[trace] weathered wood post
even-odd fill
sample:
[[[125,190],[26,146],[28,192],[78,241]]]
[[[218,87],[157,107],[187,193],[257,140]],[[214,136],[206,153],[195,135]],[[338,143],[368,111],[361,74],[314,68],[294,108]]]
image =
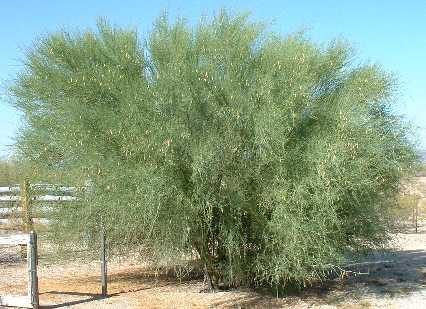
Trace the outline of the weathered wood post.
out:
[[[29,277],[31,284],[31,303],[34,309],[38,309],[39,307],[39,293],[38,284],[37,267],[38,263],[37,242],[37,235],[34,231],[30,231],[30,240],[29,244],[30,248],[30,279]]]
[[[24,181],[20,186],[20,202],[21,210],[22,226],[22,230],[24,233],[28,233],[32,230],[33,230],[31,210],[31,204],[30,206],[31,201],[30,184],[28,180],[24,180]],[[27,245],[21,245],[21,256],[23,257],[27,256],[28,258],[28,254]]]
[[[412,225],[415,226],[415,219],[416,221],[415,216],[415,209],[416,209],[415,205],[413,205],[412,212]]]
[[[421,200],[419,198],[416,202],[415,209],[415,232],[418,233],[418,210],[419,204]]]
[[[32,222],[31,208],[30,202],[31,204],[30,184],[28,180],[25,180],[21,185],[20,192],[21,190],[21,195],[20,199],[21,203],[22,214],[23,232],[28,233],[33,229]]]
[[[101,286],[102,284],[101,292],[103,297],[107,297],[107,265],[106,254],[107,256],[106,249],[106,234],[105,229],[102,225],[101,232],[101,282]]]

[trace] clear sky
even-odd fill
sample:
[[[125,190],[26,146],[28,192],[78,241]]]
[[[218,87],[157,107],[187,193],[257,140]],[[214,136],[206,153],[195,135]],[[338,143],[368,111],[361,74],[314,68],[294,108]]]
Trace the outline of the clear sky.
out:
[[[224,7],[236,12],[252,12],[252,20],[257,20],[271,22],[270,30],[284,34],[300,30],[308,30],[307,35],[313,40],[321,43],[337,38],[345,38],[351,42],[358,52],[358,59],[380,64],[386,69],[393,72],[398,76],[401,86],[398,110],[419,127],[420,147],[426,149],[426,0],[378,0],[374,1],[362,0],[344,1],[334,0],[288,1],[284,0],[270,1],[231,1],[210,0],[198,1],[165,1],[161,0],[145,1],[109,1],[105,0],[87,1],[57,1],[16,0],[2,2],[0,8],[0,82],[4,83],[13,79],[18,71],[22,69],[23,52],[37,38],[60,28],[73,29],[82,29],[93,28],[97,17],[105,17],[114,24],[137,27],[142,35],[148,32],[155,18],[165,10],[171,17],[184,16],[193,24],[203,15],[210,15]],[[6,100],[3,95],[0,99],[0,156],[6,156],[12,152],[13,137],[21,123],[19,112],[6,104]]]

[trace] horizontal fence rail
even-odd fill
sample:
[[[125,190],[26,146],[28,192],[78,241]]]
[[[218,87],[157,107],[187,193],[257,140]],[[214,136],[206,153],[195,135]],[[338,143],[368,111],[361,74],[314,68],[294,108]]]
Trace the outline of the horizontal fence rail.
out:
[[[75,198],[77,197],[65,195],[67,196],[49,195],[37,195],[39,196],[35,196],[31,197],[31,200],[36,201],[48,201],[46,202],[53,201],[51,202],[58,201],[73,201],[77,199]],[[6,195],[4,196],[0,196],[0,203],[3,202],[17,202],[21,200],[21,197],[16,195]]]
[[[30,238],[28,234],[13,234],[15,235],[0,236],[0,246],[3,245],[11,246],[20,245],[24,245],[28,243],[30,239]]]
[[[13,184],[14,185],[0,187],[0,229],[21,229],[17,226],[23,227],[23,231],[28,230],[28,223],[31,227],[33,224],[48,225],[51,221],[47,217],[56,210],[60,203],[66,203],[76,201],[75,193],[80,190],[85,190],[87,187],[78,187],[47,184],[33,184],[23,187]]]
[[[7,193],[12,193],[19,192],[20,190],[19,186],[13,186],[9,187],[10,186],[6,187],[0,187],[0,194]]]
[[[72,187],[56,185],[48,184],[32,184],[31,187],[32,190],[54,191],[57,192],[72,193],[76,192],[79,188],[71,186]],[[13,192],[20,192],[20,186],[18,185],[13,185],[9,186],[0,186],[0,194],[4,193]]]
[[[3,225],[11,225],[15,223],[16,224],[22,224],[23,222],[22,218],[16,218],[10,219],[0,218],[0,226]],[[32,218],[32,222],[35,224],[47,225],[51,223],[51,220],[50,220],[46,218]]]

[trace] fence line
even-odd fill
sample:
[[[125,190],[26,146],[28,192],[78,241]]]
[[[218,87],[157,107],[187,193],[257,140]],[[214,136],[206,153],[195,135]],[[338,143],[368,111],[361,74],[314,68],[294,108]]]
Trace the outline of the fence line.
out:
[[[42,224],[49,225],[49,220],[45,218],[34,218],[34,214],[32,202],[44,202],[53,203],[72,202],[77,200],[76,196],[68,195],[77,192],[78,188],[74,187],[57,186],[49,184],[31,184],[27,181],[20,186],[14,185],[6,187],[0,187],[0,229],[2,225],[10,225],[13,220],[21,225],[21,229],[30,234],[18,234],[11,236],[0,237],[0,244],[19,245],[25,245],[27,242],[27,251],[29,275],[28,296],[12,296],[10,295],[0,296],[0,306],[16,306],[34,308],[38,308],[39,303],[38,294],[37,261],[37,236],[33,230],[33,224]],[[101,249],[100,255],[101,273],[101,292],[102,296],[107,297],[107,255],[106,234],[103,228],[100,241]],[[38,210],[47,212],[56,210],[53,205],[41,205]],[[49,193],[53,191],[67,195],[40,194],[31,196],[31,192],[39,192],[44,191]],[[18,217],[9,219],[14,213]],[[16,204],[10,207],[11,202]]]
[[[38,259],[37,250],[37,235],[33,230],[28,234],[17,234],[5,236],[0,236],[0,245],[5,246],[14,246],[21,245],[26,246],[27,250],[28,284],[27,295],[23,296],[11,295],[0,295],[0,306],[9,306],[39,309],[39,293],[38,288],[37,263]]]
[[[45,201],[49,202],[64,201],[75,201],[77,197],[71,196],[65,196],[45,195],[38,195],[31,197],[32,202],[33,201]],[[0,202],[16,202],[21,201],[22,197],[14,195],[10,196],[6,196],[0,196]]]
[[[48,203],[69,202],[78,200],[75,196],[69,195],[77,192],[78,188],[74,187],[59,186],[50,184],[30,184],[26,182],[21,185],[22,186],[14,185],[0,187],[0,229],[9,229],[17,224],[19,224],[24,232],[32,230],[33,224],[48,224],[50,220],[32,212],[34,208],[31,204],[34,202],[44,202]],[[54,206],[46,205],[37,206],[37,212],[47,212],[54,211]],[[56,192],[62,195],[53,195],[52,192]],[[30,192],[38,193],[32,196]],[[44,192],[46,194],[40,194]]]

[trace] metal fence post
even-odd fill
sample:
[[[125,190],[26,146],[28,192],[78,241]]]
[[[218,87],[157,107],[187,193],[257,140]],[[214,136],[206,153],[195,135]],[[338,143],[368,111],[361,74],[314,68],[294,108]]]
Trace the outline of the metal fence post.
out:
[[[37,235],[34,231],[30,231],[30,262],[31,284],[31,303],[34,309],[38,309],[39,307],[39,292],[38,285],[37,266],[38,262],[37,245]]]

